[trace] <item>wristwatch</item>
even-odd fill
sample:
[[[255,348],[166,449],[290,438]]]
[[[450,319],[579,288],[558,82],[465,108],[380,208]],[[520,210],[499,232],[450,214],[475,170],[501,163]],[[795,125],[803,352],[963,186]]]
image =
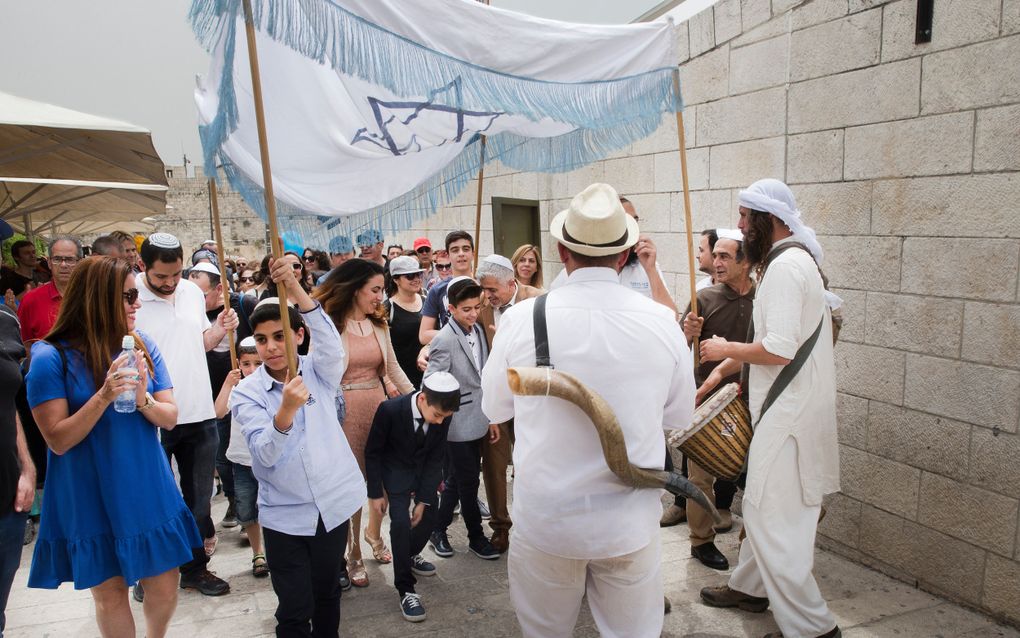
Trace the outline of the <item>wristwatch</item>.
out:
[[[151,393],[146,392],[145,396],[145,400],[144,404],[136,407],[138,411],[144,411],[149,409],[155,405],[156,403]]]

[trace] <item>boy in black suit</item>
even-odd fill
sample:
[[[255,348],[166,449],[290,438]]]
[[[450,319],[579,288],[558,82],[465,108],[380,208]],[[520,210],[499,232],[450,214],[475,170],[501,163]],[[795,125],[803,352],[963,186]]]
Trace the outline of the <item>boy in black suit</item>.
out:
[[[383,515],[390,506],[390,536],[393,560],[395,586],[398,591],[402,615],[407,621],[418,622],[425,620],[425,611],[414,589],[415,575],[434,576],[435,566],[421,558],[420,553],[427,543],[435,523],[438,504],[436,490],[441,479],[448,426],[453,413],[460,409],[460,385],[450,373],[437,372],[424,377],[421,391],[385,401],[378,407],[366,445],[365,460],[370,506]],[[413,501],[413,513],[408,512]]]

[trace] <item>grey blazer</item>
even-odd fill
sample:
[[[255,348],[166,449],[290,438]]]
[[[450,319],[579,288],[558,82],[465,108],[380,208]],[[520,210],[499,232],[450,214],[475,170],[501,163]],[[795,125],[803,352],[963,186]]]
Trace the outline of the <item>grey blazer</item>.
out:
[[[480,370],[475,368],[472,351],[466,336],[452,318],[436,335],[430,344],[429,361],[425,376],[437,371],[445,371],[451,373],[460,384],[461,394],[461,405],[459,411],[453,415],[447,437],[448,441],[459,442],[475,440],[486,435],[489,423],[481,408],[481,381]],[[479,325],[475,324],[473,331],[481,349],[481,363],[483,368],[488,356],[488,348],[485,335]]]

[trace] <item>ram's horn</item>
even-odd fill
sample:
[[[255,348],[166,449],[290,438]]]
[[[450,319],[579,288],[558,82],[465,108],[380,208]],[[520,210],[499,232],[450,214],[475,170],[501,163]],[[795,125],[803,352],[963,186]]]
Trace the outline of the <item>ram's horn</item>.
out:
[[[693,500],[711,514],[716,523],[721,522],[719,514],[710,499],[696,486],[680,474],[657,469],[638,468],[629,461],[623,432],[613,410],[605,400],[572,375],[549,368],[510,368],[508,372],[509,387],[514,394],[522,396],[552,396],[571,402],[583,411],[591,420],[598,434],[604,457],[611,471],[626,484],[636,488],[660,488]]]

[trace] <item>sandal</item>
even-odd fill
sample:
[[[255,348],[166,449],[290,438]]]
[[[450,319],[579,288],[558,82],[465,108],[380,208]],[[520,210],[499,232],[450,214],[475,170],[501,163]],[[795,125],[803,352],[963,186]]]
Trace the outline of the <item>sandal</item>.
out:
[[[348,571],[351,582],[353,586],[361,588],[367,587],[369,584],[367,572],[362,559],[348,560]]]
[[[252,560],[252,575],[257,578],[262,578],[269,575],[269,570],[265,554],[255,554]]]
[[[381,564],[389,564],[392,560],[392,553],[381,538],[377,538],[373,539],[365,534],[365,539],[371,546],[374,559]]]

